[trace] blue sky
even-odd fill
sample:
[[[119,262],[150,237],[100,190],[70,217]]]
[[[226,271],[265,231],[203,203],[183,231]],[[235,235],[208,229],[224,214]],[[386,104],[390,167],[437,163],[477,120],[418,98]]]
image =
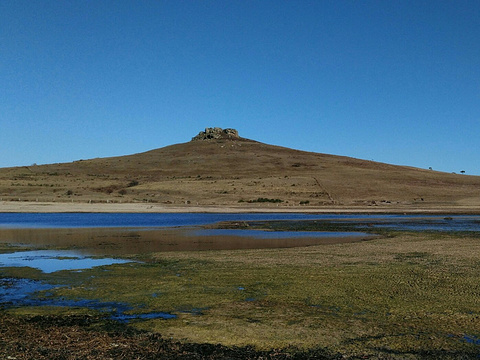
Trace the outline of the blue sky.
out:
[[[480,1],[399,1],[323,1],[239,1],[179,0],[163,1],[39,1],[3,0],[0,4],[0,167],[40,164],[130,154],[188,141],[206,127],[230,127],[238,129],[241,136],[272,144],[305,150],[437,170],[480,175]]]

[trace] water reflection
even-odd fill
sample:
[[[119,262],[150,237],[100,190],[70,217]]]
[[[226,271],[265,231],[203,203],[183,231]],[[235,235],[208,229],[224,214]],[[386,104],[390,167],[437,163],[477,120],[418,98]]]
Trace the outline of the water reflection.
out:
[[[39,250],[35,251],[22,251],[11,253],[0,254],[0,267],[29,267],[38,269],[45,273],[50,273],[63,270],[81,270],[99,266],[123,263],[129,262],[129,260],[116,259],[110,258],[94,258],[81,255],[77,252],[73,251],[43,250]]]
[[[463,231],[480,232],[480,217],[476,216],[435,216],[437,217],[402,218],[395,221],[387,220],[378,220],[372,222],[373,226],[381,228],[388,228],[397,230],[418,231]]]
[[[416,224],[427,223],[434,225],[444,226],[446,230],[453,230],[452,226],[457,230],[480,231],[480,215],[436,215],[414,214],[405,215],[393,214],[313,214],[291,213],[0,213],[0,228],[110,228],[117,227],[121,228],[146,227],[150,228],[198,226],[228,221],[312,221],[316,220],[323,221],[342,221],[362,223],[369,222],[395,224]]]
[[[2,278],[0,281],[0,305],[9,304],[16,305],[28,300],[26,299],[32,294],[39,291],[49,290],[55,287],[55,286],[39,281],[32,280],[28,279],[8,278]]]
[[[174,314],[163,312],[152,312],[136,314],[127,313],[134,309],[133,307],[125,303],[113,302],[104,302],[96,300],[82,299],[71,299],[59,298],[42,292],[46,290],[51,290],[60,287],[40,281],[25,279],[8,278],[6,279],[0,279],[0,308],[6,308],[26,306],[47,306],[70,307],[83,307],[96,310],[108,314],[108,318],[122,322],[126,322],[137,319],[170,319],[178,317]]]
[[[0,229],[0,242],[12,244],[26,244],[41,247],[53,247],[57,249],[73,249],[84,254],[120,256],[130,254],[145,254],[154,252],[177,251],[218,250],[253,249],[306,246],[360,241],[371,237],[370,235],[358,233],[350,234],[346,233],[341,235],[317,232],[307,232],[299,234],[292,232],[268,232],[248,230],[252,233],[245,232],[202,230],[191,228],[78,228],[71,229],[61,228],[57,229],[49,228],[33,229],[27,228],[19,229]]]

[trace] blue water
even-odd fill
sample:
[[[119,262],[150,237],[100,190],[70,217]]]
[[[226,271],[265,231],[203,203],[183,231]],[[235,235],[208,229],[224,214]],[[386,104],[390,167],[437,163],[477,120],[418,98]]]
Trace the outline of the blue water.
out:
[[[191,226],[210,224],[222,221],[240,221],[263,220],[311,220],[320,219],[321,217],[317,215],[295,214],[240,214],[198,213],[0,213],[0,227],[9,228],[70,228],[83,227],[87,228],[98,227],[168,227]]]
[[[480,215],[401,215],[381,214],[377,215],[349,214],[308,214],[270,213],[238,214],[230,213],[226,214],[220,213],[79,213],[0,213],[0,228],[81,228],[110,227],[175,227],[204,225],[225,221],[286,220],[315,220],[353,223],[357,221],[368,222],[375,227],[387,227],[402,230],[428,230],[451,231],[480,231]]]
[[[88,269],[93,267],[130,262],[129,260],[106,258],[94,258],[82,255],[75,251],[51,250],[37,250],[35,251],[22,251],[11,253],[4,253],[0,254],[0,267],[29,267],[38,269],[45,273],[50,273],[62,270],[79,270]]]
[[[373,223],[373,227],[384,228],[389,228],[397,230],[420,231],[467,231],[480,232],[480,216],[451,216],[447,217],[443,216],[434,217],[430,217],[416,218],[397,219],[397,221],[388,221]]]
[[[108,318],[119,321],[124,322],[137,319],[169,319],[178,317],[174,314],[163,312],[154,312],[138,314],[126,314],[134,308],[126,303],[112,302],[104,302],[96,300],[79,299],[75,300],[55,297],[40,292],[53,289],[60,286],[53,285],[40,281],[25,279],[17,279],[11,278],[9,279],[0,279],[0,308],[8,308],[26,306],[47,306],[70,307],[84,307],[100,311],[108,314]]]
[[[29,300],[31,294],[40,291],[50,290],[56,287],[55,286],[39,281],[32,280],[28,279],[22,279],[14,278],[10,279],[0,278],[0,306],[6,304],[19,304]]]
[[[464,335],[463,338],[464,341],[468,343],[478,345],[480,346],[480,338],[476,336],[472,335]]]

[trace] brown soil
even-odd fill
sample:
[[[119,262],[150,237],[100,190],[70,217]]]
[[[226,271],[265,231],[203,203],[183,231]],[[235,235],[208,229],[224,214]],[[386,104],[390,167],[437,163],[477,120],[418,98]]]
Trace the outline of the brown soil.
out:
[[[99,318],[83,315],[56,317],[58,316],[39,316],[19,318],[0,313],[0,357],[4,359],[108,359],[263,359],[338,359],[342,357],[328,354],[321,350],[302,352],[294,349],[286,350],[258,351],[250,347],[226,347],[221,345],[182,343],[164,339],[158,334],[135,330],[123,324],[112,322],[107,322]]]

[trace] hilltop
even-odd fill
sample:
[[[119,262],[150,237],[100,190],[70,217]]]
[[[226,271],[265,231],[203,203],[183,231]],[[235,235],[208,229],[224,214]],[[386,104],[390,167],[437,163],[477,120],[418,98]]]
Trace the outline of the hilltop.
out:
[[[310,208],[377,208],[409,210],[436,208],[479,210],[480,206],[480,177],[445,173],[403,166],[398,166],[347,157],[301,151],[262,143],[240,137],[235,129],[207,128],[188,142],[127,156],[83,160],[67,163],[7,168],[0,169],[0,197],[2,201],[75,202],[93,203],[100,202],[136,203],[141,202],[166,205],[231,206],[244,208],[267,207],[290,208],[295,205]]]

